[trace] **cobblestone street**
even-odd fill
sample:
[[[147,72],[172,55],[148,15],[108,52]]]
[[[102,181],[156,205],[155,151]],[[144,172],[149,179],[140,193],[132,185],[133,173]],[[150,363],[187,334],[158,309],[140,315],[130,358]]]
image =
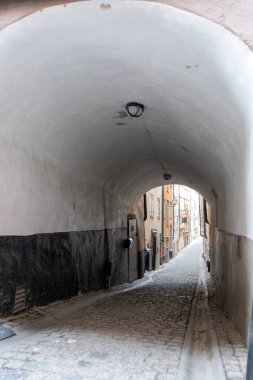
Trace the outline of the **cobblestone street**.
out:
[[[101,292],[97,295],[85,296],[70,300],[59,303],[55,310],[51,306],[32,310],[28,315],[29,324],[22,315],[5,320],[4,326],[10,327],[16,332],[16,336],[0,342],[0,379],[53,379],[58,380],[100,379],[117,380],[130,379],[134,380],[190,379],[245,379],[247,351],[239,335],[233,330],[231,325],[214,303],[207,305],[207,291],[205,275],[201,264],[201,240],[192,243],[168,264],[154,274],[149,281],[143,282],[132,288],[109,293]],[[205,365],[213,370],[203,371]]]

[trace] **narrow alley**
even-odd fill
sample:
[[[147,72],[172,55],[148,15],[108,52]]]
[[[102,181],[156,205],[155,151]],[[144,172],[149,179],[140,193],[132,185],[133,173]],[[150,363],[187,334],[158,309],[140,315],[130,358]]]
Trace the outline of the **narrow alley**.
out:
[[[215,0],[111,0],[106,2],[91,0],[1,0],[0,5],[0,336],[0,380],[122,380],[163,380],[253,380],[253,222],[253,22],[253,0]]]
[[[48,306],[35,308],[24,313],[1,320],[5,327],[12,328],[16,335],[1,342],[0,349],[0,379],[36,379],[73,380],[86,379],[113,380],[128,379],[136,380],[189,379],[245,379],[247,352],[241,338],[233,329],[231,324],[217,307],[212,299],[208,300],[207,288],[208,278],[202,257],[202,240],[198,239],[192,242],[167,264],[132,287],[117,289],[110,292],[95,292],[68,300],[59,302],[57,307]]]

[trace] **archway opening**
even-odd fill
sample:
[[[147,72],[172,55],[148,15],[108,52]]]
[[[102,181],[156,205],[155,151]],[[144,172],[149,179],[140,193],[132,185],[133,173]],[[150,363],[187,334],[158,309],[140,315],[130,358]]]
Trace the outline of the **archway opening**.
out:
[[[3,217],[0,222],[2,271],[6,272],[15,267],[17,271],[16,282],[24,281],[23,273],[28,275],[34,302],[41,303],[66,295],[66,288],[73,294],[79,289],[96,288],[104,286],[106,274],[104,269],[110,246],[117,273],[117,281],[126,281],[122,273],[122,242],[127,238],[127,215],[138,214],[138,200],[145,191],[165,183],[164,174],[170,174],[173,182],[192,187],[201,193],[210,204],[213,217],[213,252],[218,254],[216,272],[222,267],[223,285],[227,299],[227,309],[238,326],[249,326],[250,305],[252,292],[250,275],[247,270],[250,257],[243,254],[244,265],[237,266],[237,259],[229,257],[232,250],[220,257],[220,238],[225,252],[230,243],[235,247],[239,236],[242,240],[241,250],[247,251],[248,238],[253,238],[252,226],[245,211],[248,204],[252,205],[250,194],[252,187],[252,164],[249,160],[252,142],[250,105],[252,101],[252,56],[246,46],[227,30],[200,17],[160,4],[144,2],[115,1],[106,9],[95,2],[81,2],[49,8],[31,15],[2,30],[0,34],[0,96],[1,124],[0,128],[1,188],[0,203]],[[144,113],[138,118],[133,118],[127,113],[126,105],[134,100],[144,105]],[[236,291],[237,304],[231,308],[233,291]],[[228,260],[232,275],[224,275]],[[241,297],[246,288],[250,297]],[[32,269],[27,273],[27,262]],[[69,278],[74,286],[69,288]],[[53,285],[46,289],[44,283]]]

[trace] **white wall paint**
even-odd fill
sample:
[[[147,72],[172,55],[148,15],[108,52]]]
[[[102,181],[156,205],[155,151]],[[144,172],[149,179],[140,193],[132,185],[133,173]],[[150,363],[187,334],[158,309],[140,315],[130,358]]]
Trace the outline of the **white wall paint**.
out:
[[[240,40],[221,27],[200,17],[163,5],[144,2],[112,1],[110,10],[102,10],[98,1],[90,1],[49,8],[25,18],[0,32],[0,128],[2,163],[0,208],[3,216],[0,222],[0,234],[19,234],[60,231],[72,229],[98,229],[104,226],[100,212],[103,207],[102,195],[104,186],[117,200],[112,204],[108,203],[109,226],[124,225],[129,206],[147,190],[162,184],[162,174],[166,171],[172,174],[174,183],[182,183],[196,189],[210,200],[212,187],[219,196],[221,207],[219,211],[220,229],[253,238],[253,224],[245,217],[245,209],[250,214],[253,209],[250,195],[253,185],[249,175],[253,170],[248,161],[253,142],[249,138],[252,125],[252,103],[253,65],[252,54]],[[117,118],[127,102],[137,99],[147,107],[139,120]],[[76,218],[70,210],[75,197],[81,205]]]
[[[1,212],[1,235],[24,235],[34,233],[39,233],[84,230],[88,230],[118,227],[127,227],[126,213],[133,212],[133,208],[129,207],[115,195],[109,193],[97,185],[82,182],[72,175],[61,171],[48,161],[41,161],[33,155],[1,138],[0,143],[0,173],[1,183],[0,190]]]

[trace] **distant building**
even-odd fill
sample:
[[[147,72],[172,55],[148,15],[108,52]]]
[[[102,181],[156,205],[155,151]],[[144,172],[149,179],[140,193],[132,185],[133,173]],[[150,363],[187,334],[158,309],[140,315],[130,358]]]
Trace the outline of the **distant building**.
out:
[[[175,255],[194,239],[200,236],[199,206],[199,199],[200,195],[194,190],[182,185],[173,185],[173,255]]]
[[[173,254],[174,256],[177,255],[180,249],[179,247],[180,227],[179,207],[180,205],[180,185],[173,185],[173,232]]]
[[[199,196],[199,205],[200,225],[200,234],[203,238],[203,253],[206,261],[209,260],[210,260],[209,255],[209,247],[208,242],[209,230],[208,211],[208,205],[206,201],[203,197]]]
[[[164,196],[163,197],[164,218],[163,223],[163,257],[162,261],[166,261],[173,256],[173,233],[174,235],[173,228],[173,217],[174,219],[173,210],[173,185],[166,185],[168,186],[164,186],[163,191]]]
[[[162,195],[162,187],[158,187],[149,191],[145,194],[146,202],[146,220],[144,221],[145,237],[145,248],[150,251],[150,255],[152,256],[152,270],[160,266],[160,262],[162,255],[162,202],[163,204]]]
[[[150,268],[154,269],[178,254],[181,250],[193,240],[200,236],[200,232],[203,234],[203,231],[200,231],[200,220],[200,208],[202,212],[201,216],[203,220],[203,198],[194,190],[182,185],[166,185],[166,186],[154,188],[145,194],[145,220],[144,224],[145,234],[145,248],[149,251],[152,258],[152,264]]]
[[[179,208],[180,218],[179,245],[179,250],[181,250],[187,245],[188,245],[191,240],[190,231],[191,226],[190,219],[190,188],[189,188],[185,186],[179,186]]]
[[[191,189],[190,190],[190,209],[191,213],[190,217],[191,225],[191,239],[193,240],[199,237],[200,235],[200,204],[199,200],[200,196],[195,190]]]

